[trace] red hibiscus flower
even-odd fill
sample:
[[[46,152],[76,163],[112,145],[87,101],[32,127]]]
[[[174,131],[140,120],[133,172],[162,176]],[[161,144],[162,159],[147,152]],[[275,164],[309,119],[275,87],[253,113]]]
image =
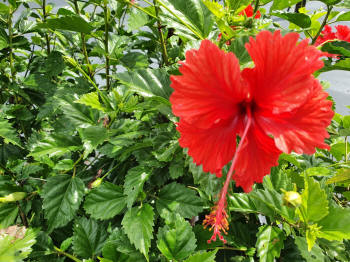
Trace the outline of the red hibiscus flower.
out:
[[[350,42],[350,29],[348,26],[342,25],[335,26],[335,27],[337,31],[335,32],[332,31],[332,27],[331,27],[328,25],[326,25],[320,35],[317,39],[315,43],[316,46],[318,46],[322,44],[327,41],[332,40],[338,40]]]
[[[255,68],[246,68],[241,73],[239,62],[233,53],[226,53],[208,40],[203,40],[199,49],[186,52],[186,61],[181,62],[180,71],[182,75],[170,77],[174,91],[170,98],[174,114],[180,118],[177,129],[181,135],[179,142],[181,146],[188,149],[188,153],[198,165],[202,165],[205,172],[215,173],[219,178],[222,174],[222,168],[232,160],[225,184],[220,194],[220,199],[203,223],[215,229],[211,240],[216,240],[216,235],[224,241],[220,231],[225,231],[228,226],[225,209],[226,195],[231,178],[248,193],[255,182],[261,183],[264,176],[270,173],[270,167],[277,165],[279,154],[293,152],[311,154],[315,152],[315,147],[329,149],[328,145],[324,143],[324,139],[329,137],[326,128],[330,123],[334,113],[331,108],[332,102],[326,99],[328,94],[323,91],[319,81],[311,75],[323,66],[323,62],[319,59],[324,54],[304,40],[298,43],[299,34],[290,33],[282,37],[279,31],[274,32],[264,31],[257,34],[255,41],[252,37],[246,47],[255,64]],[[241,138],[236,149],[237,136]]]
[[[248,17],[253,17],[254,14],[254,10],[252,6],[250,5],[248,5],[243,11],[238,14],[240,15],[244,15]],[[260,18],[261,16],[261,15],[260,11],[257,11],[255,16],[254,17],[256,19]]]

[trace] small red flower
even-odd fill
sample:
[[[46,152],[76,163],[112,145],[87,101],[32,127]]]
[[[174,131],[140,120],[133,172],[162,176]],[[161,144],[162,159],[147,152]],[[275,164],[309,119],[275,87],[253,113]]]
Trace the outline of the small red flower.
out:
[[[254,13],[254,10],[252,6],[250,5],[248,5],[243,11],[238,14],[243,15],[244,15],[248,17],[253,17]],[[261,16],[261,15],[260,11],[257,11],[254,17],[256,19],[260,18]]]
[[[298,43],[299,34],[291,32],[282,37],[279,31],[274,32],[264,31],[257,34],[255,41],[252,37],[246,47],[255,64],[255,68],[246,68],[241,73],[239,62],[233,53],[226,53],[208,40],[203,40],[199,49],[186,51],[186,61],[181,62],[180,71],[182,75],[171,77],[173,92],[170,98],[174,114],[180,118],[177,129],[181,135],[179,142],[181,146],[188,149],[188,153],[198,165],[202,165],[205,172],[215,173],[219,178],[222,174],[222,168],[232,160],[232,164],[227,176],[225,184],[220,194],[220,198],[212,212],[206,219],[205,224],[214,228],[214,233],[211,239],[222,238],[219,230],[226,229],[225,215],[226,195],[231,178],[248,193],[255,182],[261,183],[265,175],[270,173],[271,167],[277,165],[279,154],[293,152],[311,154],[315,152],[315,147],[329,149],[328,145],[324,143],[324,139],[329,137],[326,128],[330,123],[334,113],[331,108],[332,102],[326,99],[328,95],[311,73],[323,67],[323,62],[319,59],[324,54],[313,46],[309,46],[306,39]],[[239,145],[236,149],[236,136],[240,137]]]
[[[317,39],[315,43],[316,46],[318,46],[322,44],[327,41],[334,40],[338,40],[350,42],[350,29],[348,26],[342,25],[335,26],[335,27],[337,31],[335,32],[332,31],[332,27],[331,27],[328,25],[326,25],[320,35]]]
[[[345,41],[350,42],[350,28],[347,26],[343,25],[339,25],[334,27],[338,30],[337,31],[335,34],[337,40],[338,39],[342,41]]]

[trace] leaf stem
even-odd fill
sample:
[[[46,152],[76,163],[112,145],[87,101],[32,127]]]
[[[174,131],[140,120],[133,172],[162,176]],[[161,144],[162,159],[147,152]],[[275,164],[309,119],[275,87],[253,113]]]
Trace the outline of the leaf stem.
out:
[[[129,4],[145,13],[154,18],[156,19],[158,18],[151,13],[147,11],[141,7],[134,3],[129,0],[127,0],[128,4]]]
[[[43,21],[45,24],[47,15],[46,12],[46,0],[42,0],[42,4],[43,16]],[[50,41],[49,36],[46,32],[45,34],[46,44],[47,50],[47,54],[50,54]]]
[[[259,4],[259,0],[256,0],[254,7],[253,16],[254,18],[258,10]]]
[[[104,0],[104,4],[103,8],[104,12],[104,40],[105,54],[106,66],[105,64],[106,82],[106,86],[107,92],[110,88],[110,66],[109,51],[109,47],[108,43],[109,39],[109,30],[108,23],[109,17],[108,0]]]
[[[160,40],[162,51],[162,56],[163,62],[166,66],[167,65],[169,64],[168,60],[168,56],[166,47],[166,43],[165,43],[163,34],[162,29],[162,27],[159,16],[159,8],[156,4],[156,1],[154,1],[154,7],[156,12],[157,20],[157,27],[160,38]]]
[[[326,24],[331,11],[333,7],[328,5],[327,6],[327,12],[323,21],[317,33],[313,39],[312,38],[312,43],[310,44],[314,45],[317,39],[321,33],[323,29]]]
[[[15,82],[15,74],[16,74],[14,65],[13,56],[12,42],[13,38],[13,34],[12,19],[14,10],[12,10],[12,5],[10,5],[9,8],[8,26],[9,38],[9,52],[10,66],[11,76],[12,82]]]
[[[67,253],[55,246],[54,245],[54,249],[57,253],[65,256],[76,262],[83,262],[83,261],[72,255],[68,253]]]
[[[349,137],[345,136],[345,163],[347,163],[348,155],[348,147],[347,138]]]
[[[154,0],[156,1],[164,8],[169,12],[176,18],[185,26],[201,40],[205,40],[204,39],[196,30],[177,15],[168,7],[162,2],[159,0]]]

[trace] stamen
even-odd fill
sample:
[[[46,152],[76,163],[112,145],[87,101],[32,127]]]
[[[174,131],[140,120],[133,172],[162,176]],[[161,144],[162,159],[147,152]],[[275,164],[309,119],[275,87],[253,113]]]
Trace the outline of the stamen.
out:
[[[226,205],[226,197],[228,189],[232,176],[234,172],[234,168],[236,164],[237,157],[241,150],[243,143],[246,138],[248,132],[252,121],[250,105],[246,107],[247,119],[247,123],[240,141],[233,159],[232,164],[227,175],[225,183],[221,191],[219,200],[212,209],[211,213],[205,217],[203,222],[204,228],[210,227],[209,230],[213,230],[213,234],[208,243],[211,243],[211,241],[216,241],[217,235],[224,244],[226,241],[221,234],[221,230],[226,235],[229,228],[229,225],[227,220],[228,216],[226,210],[225,211]]]

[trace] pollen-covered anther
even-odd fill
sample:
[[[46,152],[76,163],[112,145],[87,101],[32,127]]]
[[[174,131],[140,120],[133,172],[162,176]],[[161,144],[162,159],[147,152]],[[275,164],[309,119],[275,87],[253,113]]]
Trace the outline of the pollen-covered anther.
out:
[[[206,215],[204,220],[203,223],[204,228],[210,227],[209,230],[213,230],[213,234],[209,241],[208,242],[210,245],[211,241],[216,241],[216,237],[218,236],[220,240],[224,243],[226,243],[226,241],[221,234],[222,232],[227,235],[227,231],[229,228],[228,219],[227,221],[228,216],[225,210],[225,208],[223,204],[217,203],[212,209],[212,210],[209,215]]]

